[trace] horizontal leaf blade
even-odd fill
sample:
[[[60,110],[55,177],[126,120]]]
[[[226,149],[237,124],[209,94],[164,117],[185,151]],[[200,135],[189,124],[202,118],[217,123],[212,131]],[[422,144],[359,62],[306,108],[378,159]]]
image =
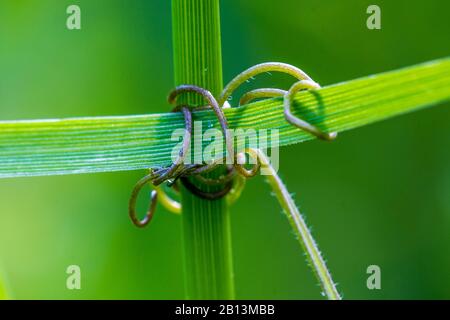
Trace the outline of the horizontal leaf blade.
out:
[[[0,178],[27,176],[37,176],[133,170],[167,165],[171,163],[171,152],[177,141],[171,141],[172,132],[176,129],[185,127],[182,115],[177,113],[157,114],[110,117],[92,117],[64,119],[7,121],[0,122]],[[344,131],[449,100],[450,96],[450,59],[446,58],[423,64],[325,87],[315,91],[303,92],[296,95],[293,110],[294,114],[326,131]],[[226,109],[225,113],[231,128],[250,129],[279,129],[281,146],[313,139],[310,135],[289,125],[284,119],[282,99],[277,98],[257,102],[238,108]],[[213,112],[207,111],[199,111],[194,113],[194,120],[203,120],[203,131],[213,127],[220,129]],[[204,141],[204,146],[210,142]]]

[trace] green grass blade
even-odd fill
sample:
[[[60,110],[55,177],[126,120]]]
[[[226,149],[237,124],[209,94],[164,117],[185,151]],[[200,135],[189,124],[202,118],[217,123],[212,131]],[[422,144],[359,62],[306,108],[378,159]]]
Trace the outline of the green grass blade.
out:
[[[0,178],[24,176],[35,176],[133,170],[171,164],[170,155],[175,143],[170,138],[174,129],[183,128],[184,124],[182,115],[171,113],[144,115],[66,119],[11,121],[0,122]],[[313,92],[303,92],[296,95],[295,104],[293,109],[295,114],[325,130],[342,132],[408,112],[450,100],[450,58],[443,59],[325,87]],[[238,108],[225,110],[231,128],[280,129],[280,145],[287,145],[313,139],[310,135],[287,124],[283,115],[282,100],[278,98],[261,101]],[[208,129],[206,123],[219,128],[214,115],[209,111],[195,112],[194,118],[204,122],[203,130]]]
[[[212,201],[202,199],[193,195],[186,189],[182,187],[182,207],[183,241],[187,298],[194,299],[234,299],[234,288],[229,214],[225,198]],[[174,47],[175,85],[192,84],[208,89],[213,95],[217,96],[223,88],[220,28],[220,19],[219,0],[172,0],[173,38]],[[187,94],[179,100],[191,106],[203,105],[202,99],[197,95]],[[210,191],[208,186],[196,185],[204,191]]]

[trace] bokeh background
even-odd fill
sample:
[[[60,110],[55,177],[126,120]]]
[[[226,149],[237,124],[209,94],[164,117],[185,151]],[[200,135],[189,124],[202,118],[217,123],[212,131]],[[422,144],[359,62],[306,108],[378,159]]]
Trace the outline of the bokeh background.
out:
[[[344,297],[352,299],[450,299],[450,102],[342,134],[336,142],[325,144],[317,141],[281,148],[280,172],[308,220]],[[143,171],[0,180],[0,296],[19,299],[180,299],[184,297],[180,217],[166,212],[160,207],[149,229],[137,230],[127,217],[127,203],[131,188]],[[165,96],[173,85],[170,0],[1,0],[0,5],[0,120],[138,114],[169,111]],[[224,77],[226,81],[245,68],[263,61],[283,61],[299,66],[323,85],[334,83],[447,56],[450,52],[449,2],[445,0],[411,1],[324,0],[320,1],[286,0],[227,0],[221,2]],[[286,220],[261,176],[249,181],[241,199],[231,209],[234,261],[237,299],[321,299],[320,292]],[[79,4],[82,11],[82,31],[66,30],[66,7],[71,4]],[[377,3],[382,9],[382,31],[366,29],[366,7]],[[366,267],[372,264],[380,265],[382,274],[382,289],[370,291],[366,286]],[[72,264],[80,265],[82,290],[66,290],[66,267]],[[266,82],[286,88],[289,79],[272,75],[254,81],[255,88]]]

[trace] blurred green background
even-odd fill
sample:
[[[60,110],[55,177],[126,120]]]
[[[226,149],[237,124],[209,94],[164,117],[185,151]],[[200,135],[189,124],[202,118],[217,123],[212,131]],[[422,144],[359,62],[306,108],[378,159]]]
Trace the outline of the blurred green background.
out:
[[[336,142],[326,144],[315,141],[283,148],[280,157],[280,172],[308,220],[345,298],[359,299],[450,298],[450,103],[435,107],[342,134]],[[0,180],[0,281],[9,298],[28,299],[108,299],[180,299],[184,297],[180,217],[166,212],[160,207],[150,227],[140,231],[129,222],[127,204],[130,191],[143,171]],[[0,120],[138,114],[169,111],[165,96],[173,85],[170,0],[2,0],[0,4]],[[228,80],[247,67],[263,61],[282,61],[299,66],[321,84],[326,85],[450,55],[450,23],[448,17],[450,4],[447,0],[407,1],[324,0],[320,1],[281,0],[228,0],[221,3],[224,80]],[[240,201],[232,207],[233,248],[237,299],[290,299],[321,298],[320,292],[286,220],[261,176],[249,181]],[[66,30],[66,7],[71,4],[79,4],[82,12],[82,31]],[[377,3],[382,9],[382,30],[367,30],[366,7]],[[82,268],[81,290],[66,290],[66,268],[74,263]],[[368,290],[366,268],[372,264],[380,265],[382,274],[382,290]],[[267,83],[287,87],[289,78],[274,76],[255,80],[254,87]]]

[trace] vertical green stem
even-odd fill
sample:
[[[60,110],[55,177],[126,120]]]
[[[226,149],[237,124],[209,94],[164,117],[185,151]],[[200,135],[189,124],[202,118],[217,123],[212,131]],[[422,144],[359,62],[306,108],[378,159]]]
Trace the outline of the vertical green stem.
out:
[[[183,188],[182,193],[182,212],[186,286],[187,286],[187,297],[191,299],[234,299],[234,291],[229,213],[224,199],[210,201],[199,198],[193,195],[187,190]],[[175,80],[176,85],[187,84],[193,84],[209,90],[214,96],[218,96],[223,87],[221,49],[219,0],[172,0],[173,36]],[[200,97],[189,94],[180,98],[189,105],[203,105]],[[197,185],[207,191],[207,186]]]

